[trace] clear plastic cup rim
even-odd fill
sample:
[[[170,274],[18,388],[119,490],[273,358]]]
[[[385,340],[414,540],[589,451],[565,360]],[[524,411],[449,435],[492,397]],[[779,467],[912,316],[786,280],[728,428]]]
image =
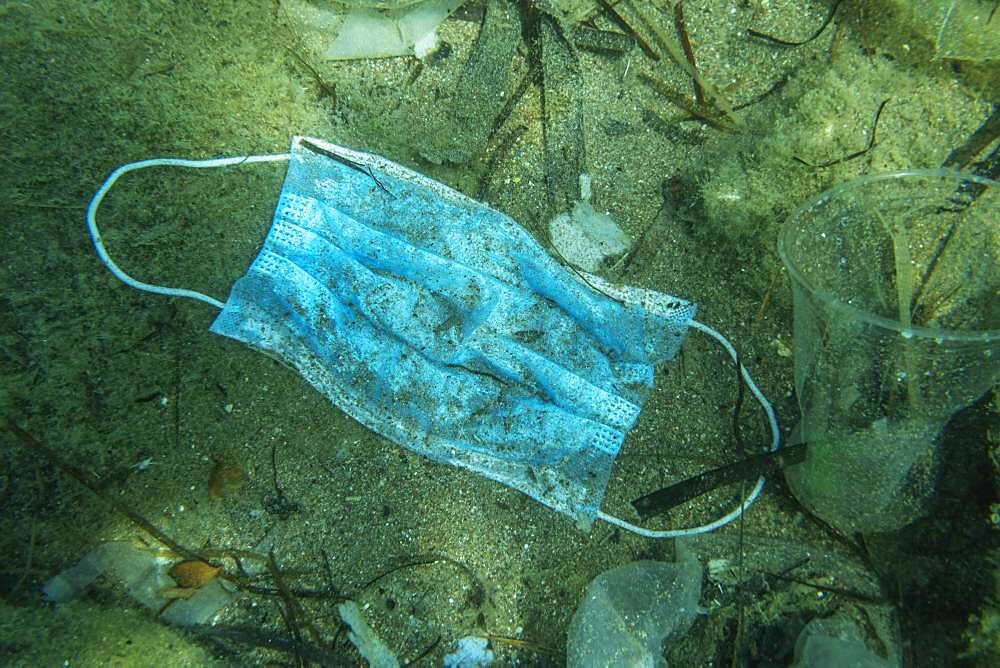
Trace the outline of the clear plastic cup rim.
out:
[[[834,186],[800,207],[786,219],[779,233],[777,250],[782,262],[792,279],[813,294],[818,296],[833,307],[845,311],[857,319],[898,333],[905,338],[920,338],[934,340],[939,343],[950,342],[992,342],[1000,340],[1000,329],[966,331],[941,329],[916,326],[903,326],[900,322],[876,314],[848,303],[828,292],[817,288],[800,272],[786,252],[785,237],[790,230],[789,223],[803,216],[806,212],[843,191],[854,190],[869,183],[913,176],[971,182],[994,188],[1000,188],[1000,182],[968,173],[946,169],[909,169],[859,177]]]

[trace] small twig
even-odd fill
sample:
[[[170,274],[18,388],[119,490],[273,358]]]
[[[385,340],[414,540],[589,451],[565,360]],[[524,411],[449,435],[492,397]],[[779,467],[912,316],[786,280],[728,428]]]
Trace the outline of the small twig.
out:
[[[784,575],[772,573],[767,573],[768,576],[781,580],[798,584],[828,593],[839,595],[865,603],[881,605],[887,603],[887,598],[880,596],[873,596],[850,590],[813,583],[800,579]]]
[[[737,104],[733,106],[733,111],[741,110],[758,103],[762,101],[771,95],[779,91],[788,82],[788,77],[786,76],[778,80],[765,91],[756,97],[744,102]]]
[[[610,267],[611,271],[617,271],[623,275],[625,274],[637,255],[644,242],[648,232],[659,218],[663,210],[665,205],[661,205],[654,216],[648,221],[633,244],[623,256]]]
[[[25,561],[25,565],[20,576],[13,586],[10,591],[10,596],[18,591],[32,571],[34,551],[36,546],[38,526],[36,522],[32,522],[31,527],[29,541]]]
[[[66,463],[52,450],[41,443],[7,417],[2,426],[16,436],[32,453],[42,456],[58,469],[76,480],[104,502],[173,551],[187,559],[209,562],[196,552],[178,543],[124,503],[108,495],[82,472]]]
[[[556,650],[533,641],[490,634],[483,636],[492,643],[507,645],[511,647],[532,651],[553,656],[561,656],[561,654]]]
[[[769,284],[763,296],[760,304],[753,318],[752,322],[755,323],[759,322],[769,302],[773,289],[775,286],[778,278],[781,274],[777,271],[773,271]]]
[[[825,29],[832,20],[842,0],[836,0],[822,24],[812,35],[805,39],[800,41],[788,41],[763,33],[750,29],[746,30],[748,35],[767,41],[775,45],[788,48],[801,46],[806,44],[817,38]]]
[[[180,441],[181,423],[181,369],[180,338],[179,332],[175,330],[173,338],[173,379],[174,391],[173,414],[173,426],[174,446],[175,452],[179,452],[181,447]]]
[[[387,189],[385,185],[377,178],[369,165],[365,163],[360,163],[326,149],[304,138],[299,140],[299,145],[308,150],[319,155],[329,158],[361,173],[368,175],[382,191],[383,191],[395,199],[396,195]]]
[[[624,31],[634,39],[645,55],[654,61],[660,60],[659,54],[655,52],[641,34],[628,22],[624,16],[620,13],[606,0],[598,0],[598,2],[604,10],[608,17]]]
[[[277,463],[277,444],[272,442],[271,456],[272,476],[272,483],[275,491],[274,495],[265,496],[264,503],[265,510],[284,519],[293,513],[297,512],[301,509],[300,504],[288,498],[284,491],[278,484]]]
[[[285,582],[280,570],[278,567],[272,550],[268,555],[267,568],[276,586],[279,596],[283,603],[285,620],[291,634],[296,643],[301,643],[300,628],[305,628],[315,643],[320,646],[324,646],[324,641],[318,629],[308,620],[300,603]]]
[[[154,70],[146,72],[141,76],[144,78],[148,78],[154,76],[168,75],[173,71],[175,67],[175,63],[171,62]]]
[[[736,126],[732,119],[709,105],[701,105],[693,104],[688,98],[675,92],[664,82],[644,71],[639,70],[638,77],[670,102],[684,110],[693,117],[702,121],[714,127],[725,130],[733,130]]]
[[[915,313],[917,309],[917,304],[921,297],[931,275],[935,269],[939,260],[953,237],[959,221],[955,220],[950,224],[948,229],[939,241],[923,273],[920,278],[918,283],[912,294],[909,307],[911,313]],[[930,313],[922,314],[922,321],[926,326],[931,317],[933,310]]]
[[[475,588],[470,593],[470,597],[481,599],[485,596],[485,587],[473,571],[465,564],[449,556],[442,554],[417,555],[403,563],[389,568],[371,579],[360,588],[361,592],[367,589],[377,582],[390,575],[406,568],[443,562],[448,563],[457,568],[471,580]]]
[[[685,56],[692,69],[697,73],[697,68],[693,48],[690,42],[685,23],[683,8],[683,0],[681,0],[675,5],[674,12],[674,20],[675,28]],[[704,95],[699,77],[693,77],[693,82],[696,101],[698,105],[703,105],[705,101]]]
[[[733,113],[732,105],[724,98],[708,80],[701,76],[700,72],[693,67],[685,55],[682,48],[663,31],[653,15],[643,6],[633,3],[627,3],[627,5],[654,37],[657,44],[665,53],[693,79],[697,82],[702,91],[704,104],[690,105],[697,109],[710,108],[713,113],[725,117],[725,123],[732,127],[742,126],[742,120]],[[694,113],[694,115],[704,118],[707,114],[701,113]]]
[[[410,666],[416,664],[426,658],[440,643],[441,637],[439,634],[433,642],[426,647],[423,651],[411,660],[407,661],[405,665]]]
[[[744,393],[743,366],[738,352],[734,363],[737,385],[737,395],[733,411],[732,431],[734,444],[741,457],[746,457],[746,449],[740,429],[740,415],[744,399]]]
[[[85,210],[86,207],[79,205],[52,203],[18,201],[7,202],[9,206],[25,208],[46,209],[53,209],[58,210],[62,209],[69,210]]]
[[[942,166],[962,169],[966,167],[975,157],[979,153],[1000,136],[1000,105],[997,105],[989,116],[973,133],[963,144],[949,153]]]
[[[622,32],[603,30],[593,28],[578,24],[571,32],[573,42],[576,47],[595,53],[616,56],[620,56],[628,52],[635,43],[634,38]]]
[[[315,67],[301,54],[290,47],[286,47],[286,51],[302,66],[314,81],[318,89],[318,99],[329,98],[332,104],[336,104],[336,85],[327,83],[323,78]]]
[[[736,569],[737,574],[736,587],[738,613],[737,628],[731,665],[734,668],[739,665],[742,654],[745,635],[745,598],[742,593],[742,584],[745,576],[744,553],[745,531],[745,511],[739,515]],[[742,456],[745,456],[746,449],[741,435],[739,419],[744,398],[744,380],[742,374],[743,369],[738,351],[734,363],[737,385],[737,396],[733,412],[732,430],[734,443]],[[740,483],[740,499],[746,499],[746,487],[747,481],[744,477]],[[747,510],[743,505],[741,511]],[[745,505],[745,500],[740,502]]]
[[[891,98],[886,98],[879,106],[875,114],[868,143],[864,148],[837,159],[823,163],[817,164],[813,164],[797,156],[792,156],[793,160],[813,168],[825,168],[849,161],[862,156],[872,150],[876,143],[876,136],[877,126],[884,108]]]

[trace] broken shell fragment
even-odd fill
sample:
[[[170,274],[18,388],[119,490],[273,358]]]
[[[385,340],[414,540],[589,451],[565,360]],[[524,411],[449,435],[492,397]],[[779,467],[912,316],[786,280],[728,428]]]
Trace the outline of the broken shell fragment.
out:
[[[178,587],[188,589],[201,587],[215,578],[222,569],[199,560],[187,560],[177,563],[169,569],[168,575],[177,583]]]

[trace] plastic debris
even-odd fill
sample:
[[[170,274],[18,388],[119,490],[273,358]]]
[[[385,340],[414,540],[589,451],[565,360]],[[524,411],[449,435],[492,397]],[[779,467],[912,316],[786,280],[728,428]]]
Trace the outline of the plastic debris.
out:
[[[796,643],[793,668],[837,668],[841,666],[849,666],[857,668],[887,668],[893,664],[887,660],[876,655],[865,645],[856,626],[847,619],[834,617],[830,619],[816,619],[807,624],[800,634]]]
[[[581,174],[580,179],[581,200],[577,201],[571,212],[559,214],[550,221],[549,226],[551,241],[564,259],[581,269],[590,272],[600,271],[605,260],[625,253],[631,244],[628,237],[610,217],[595,210],[590,201],[591,197],[590,178],[587,174]]]
[[[288,12],[298,18],[303,27],[316,33],[321,33],[332,39],[326,49],[325,57],[332,60],[344,60],[409,56],[423,57],[434,51],[438,44],[436,29],[465,0],[424,0],[411,3],[400,2],[389,8],[376,8],[365,2],[348,2],[346,11],[338,12],[325,9],[297,0],[288,4]]]
[[[443,660],[443,668],[481,668],[491,665],[494,659],[494,653],[488,649],[488,640],[482,637],[474,636],[467,636],[457,640],[455,651],[445,656]]]
[[[662,646],[665,641],[676,638],[686,633],[700,609],[699,605],[702,583],[702,567],[692,552],[678,543],[677,562],[636,561],[601,573],[591,583],[570,624],[567,647],[567,664],[570,668],[596,666],[665,666]]]
[[[400,665],[398,660],[395,656],[381,640],[363,618],[359,606],[354,601],[348,601],[338,606],[342,621],[350,627],[348,638],[355,646],[363,658],[367,660],[372,668],[396,668]]]
[[[236,599],[238,594],[231,585],[216,577],[203,586],[192,588],[188,598],[172,598],[164,594],[176,590],[178,584],[168,574],[168,568],[178,560],[168,551],[146,549],[125,542],[109,542],[97,546],[74,565],[47,581],[43,587],[44,599],[54,603],[65,603],[78,597],[102,574],[122,583],[130,597],[147,609],[157,612],[162,610],[161,619],[178,626],[195,626],[211,622],[217,613]]]

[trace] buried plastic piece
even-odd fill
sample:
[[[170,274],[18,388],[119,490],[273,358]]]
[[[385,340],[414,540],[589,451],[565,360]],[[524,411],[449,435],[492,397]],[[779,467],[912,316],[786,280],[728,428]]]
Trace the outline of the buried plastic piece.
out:
[[[866,646],[857,627],[849,620],[843,617],[834,617],[827,619],[814,619],[805,626],[798,637],[795,648],[795,657],[791,668],[840,668],[846,666],[854,668],[889,668],[897,664],[877,655]]]
[[[189,596],[185,598],[168,598],[168,592],[175,589],[177,584],[168,574],[168,567],[176,561],[176,556],[164,551],[143,548],[124,542],[107,542],[99,545],[88,553],[76,564],[59,573],[43,585],[44,600],[55,603],[64,603],[77,598],[101,575],[109,577],[122,585],[130,598],[150,610],[157,611],[163,620],[178,626],[195,626],[208,623],[224,608],[238,598],[239,594],[233,586],[217,577],[199,588],[189,590]]]
[[[677,541],[677,562],[637,561],[601,573],[591,583],[570,624],[567,645],[567,664],[570,668],[596,666],[666,666],[663,657],[663,643],[681,636],[687,632],[698,613],[702,584],[702,567],[693,552]]]
[[[362,656],[372,668],[398,668],[400,664],[397,658],[378,636],[365,620],[357,603],[352,600],[338,605],[338,610],[341,616],[341,620],[349,627],[348,638]]]
[[[565,212],[558,215],[549,222],[549,236],[552,244],[564,260],[588,272],[598,272],[609,258],[620,256],[629,249],[629,239],[622,229],[608,215],[596,211],[591,203],[591,182],[589,174],[581,174],[579,178],[581,197],[570,212]]]
[[[572,518],[585,530],[598,518],[650,537],[673,537],[711,530],[737,517],[760,494],[762,479],[738,508],[705,526],[665,531],[646,530],[599,511],[614,461],[653,384],[653,366],[672,359],[691,326],[717,339],[735,360],[735,351],[720,334],[693,320],[695,305],[663,293],[609,284],[596,276],[581,277],[552,259],[523,228],[505,215],[389,160],[318,140],[295,137],[289,154],[203,161],[153,160],[119,166],[98,190],[87,209],[87,221],[98,254],[114,275],[133,287],[162,294],[189,297],[223,308],[210,331],[238,340],[286,363],[344,412],[391,441],[438,462],[462,467],[518,490]],[[103,197],[122,174],[151,165],[218,166],[286,159],[290,162],[270,232],[246,275],[236,282],[226,303],[196,292],[145,284],[125,274],[108,256],[96,224],[96,212]],[[745,381],[767,412],[772,432],[771,450],[778,447],[778,428],[770,406],[741,367]]]
[[[495,657],[494,653],[488,648],[488,639],[476,636],[466,636],[457,641],[453,652],[444,656],[443,661],[444,668],[483,668],[492,664]]]
[[[438,43],[436,29],[465,0],[389,0],[382,2],[375,0],[349,0],[340,3],[345,8],[336,10],[324,8],[306,0],[285,0],[286,10],[312,42],[328,42],[324,56],[332,60],[344,60],[414,56],[421,58],[434,51]]]

